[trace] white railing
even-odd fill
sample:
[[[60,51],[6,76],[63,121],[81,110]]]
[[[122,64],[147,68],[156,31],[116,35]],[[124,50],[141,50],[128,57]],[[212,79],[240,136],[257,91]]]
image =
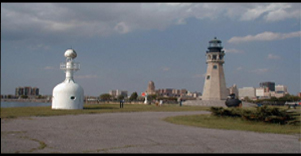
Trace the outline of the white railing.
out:
[[[60,65],[60,69],[65,70],[69,69],[70,70],[79,70],[80,68],[80,63],[76,62],[71,62],[73,63],[61,63]]]

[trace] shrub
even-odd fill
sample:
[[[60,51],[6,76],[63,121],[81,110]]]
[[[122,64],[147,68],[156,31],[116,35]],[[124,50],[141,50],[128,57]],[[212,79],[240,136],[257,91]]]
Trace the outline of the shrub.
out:
[[[288,112],[290,111],[284,109],[280,109],[276,107],[271,108],[267,106],[262,106],[264,107],[259,107],[255,110],[244,109],[238,108],[231,108],[215,107],[211,107],[210,110],[214,116],[220,116],[237,117],[241,117],[244,119],[254,121],[261,121],[271,123],[277,123],[282,125],[287,124],[300,124],[300,116],[298,120],[299,113],[295,112]]]

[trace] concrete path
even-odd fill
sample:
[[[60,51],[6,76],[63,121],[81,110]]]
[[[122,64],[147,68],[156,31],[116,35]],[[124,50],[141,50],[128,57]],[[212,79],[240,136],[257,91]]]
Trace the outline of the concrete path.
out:
[[[248,132],[229,130],[218,130],[171,124],[160,119],[170,116],[187,115],[209,113],[200,111],[198,112],[146,112],[124,113],[110,113],[82,115],[73,115],[46,117],[36,117],[12,119],[1,119],[1,153],[13,153],[17,152],[22,153],[91,153],[301,153],[299,135],[285,135]]]

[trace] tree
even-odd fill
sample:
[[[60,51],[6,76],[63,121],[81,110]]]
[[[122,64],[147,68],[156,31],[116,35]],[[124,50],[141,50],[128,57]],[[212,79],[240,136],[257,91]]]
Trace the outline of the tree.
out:
[[[157,95],[155,94],[150,94],[152,95],[148,95],[148,97],[147,97],[149,101],[155,100],[157,97]]]
[[[137,92],[133,92],[130,97],[129,100],[132,101],[136,100],[138,96]]]
[[[119,95],[117,98],[118,101],[119,99],[119,101],[124,99],[124,96],[123,95]]]
[[[247,96],[243,98],[245,99],[244,100],[248,102],[251,101],[249,97]]]
[[[101,100],[108,101],[111,99],[111,95],[107,93],[103,94],[101,94],[100,97]]]
[[[21,95],[22,100],[23,99],[27,99],[29,97],[26,95]]]

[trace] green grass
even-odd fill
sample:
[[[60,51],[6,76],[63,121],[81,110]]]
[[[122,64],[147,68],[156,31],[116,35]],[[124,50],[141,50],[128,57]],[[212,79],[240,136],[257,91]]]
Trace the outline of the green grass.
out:
[[[217,129],[236,130],[249,131],[267,133],[289,134],[300,134],[301,132],[300,126],[290,125],[283,125],[267,123],[261,122],[247,121],[240,118],[222,117],[218,117],[213,115],[191,115],[187,116],[184,116],[168,117],[163,120],[171,123],[184,125],[201,127],[208,128]]]
[[[47,116],[68,115],[89,114],[104,113],[125,112],[135,112],[156,111],[158,112],[163,111],[194,111],[209,110],[209,107],[202,107],[184,106],[180,107],[179,105],[165,104],[167,105],[157,106],[153,105],[135,104],[124,104],[124,108],[119,108],[119,104],[115,103],[117,104],[96,104],[84,105],[84,109],[80,110],[53,110],[50,106],[44,107],[17,107],[5,108],[1,108],[1,118],[15,118],[20,117],[41,116]]]

